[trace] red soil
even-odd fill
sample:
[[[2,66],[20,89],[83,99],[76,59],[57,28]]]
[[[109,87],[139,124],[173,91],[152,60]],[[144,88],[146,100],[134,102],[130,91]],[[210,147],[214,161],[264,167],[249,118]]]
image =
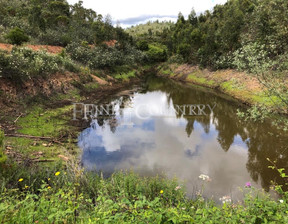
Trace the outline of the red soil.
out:
[[[57,54],[61,53],[61,52],[63,48],[64,47],[57,46],[41,45],[24,45],[22,46],[27,47],[35,51],[44,50],[48,52],[49,53],[53,54]],[[11,52],[10,51],[12,50],[13,46],[14,45],[8,44],[6,44],[0,43],[0,49],[3,50]]]

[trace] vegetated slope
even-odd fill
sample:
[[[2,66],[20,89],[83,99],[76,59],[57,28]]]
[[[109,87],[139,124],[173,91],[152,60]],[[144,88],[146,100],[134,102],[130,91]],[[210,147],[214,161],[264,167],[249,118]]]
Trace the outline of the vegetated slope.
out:
[[[143,36],[147,36],[158,35],[164,31],[165,30],[169,30],[174,24],[173,22],[169,21],[159,22],[158,20],[153,22],[151,21],[147,22],[146,24],[142,24],[136,25],[126,29],[125,31],[134,37]]]
[[[132,39],[120,27],[114,28],[110,17],[106,16],[105,18],[91,9],[84,8],[81,1],[73,5],[69,5],[66,0],[30,0],[26,1],[16,0],[2,0],[0,3],[0,42],[16,42],[20,40],[25,41],[29,41],[34,44],[65,46],[72,42],[81,42],[85,41],[89,44],[98,44],[104,41],[116,40],[121,43],[126,42],[131,42]],[[11,31],[15,35],[11,37]],[[23,38],[23,36],[27,36],[28,38]]]
[[[118,27],[114,28],[110,16],[103,18],[103,16],[90,9],[83,8],[81,1],[73,5],[69,5],[66,0],[30,0],[26,1],[16,0],[1,0],[0,5],[0,59],[1,99],[5,98],[9,102],[19,96],[20,98],[35,96],[39,91],[47,95],[62,89],[62,93],[66,93],[68,89],[72,86],[79,90],[88,91],[97,88],[97,84],[106,83],[110,84],[111,80],[120,82],[129,80],[124,74],[132,73],[136,77],[135,67],[145,61],[147,57],[141,51],[137,49],[133,40],[122,28]],[[124,75],[115,79],[112,76],[118,77],[119,73]],[[97,81],[108,78],[104,81],[97,82]],[[87,82],[92,84],[87,87]],[[57,80],[57,84],[53,81]]]
[[[193,9],[186,19],[183,14],[179,13],[177,23],[164,33],[164,31],[154,39],[148,36],[138,35],[134,38],[139,40],[139,46],[145,46],[143,42],[151,43],[153,41],[166,47],[168,58],[168,63],[197,65],[201,68],[207,68],[211,70],[230,69],[234,69],[246,73],[247,77],[253,76],[257,79],[265,93],[269,97],[274,101],[274,107],[288,108],[287,76],[288,70],[288,32],[287,28],[288,24],[288,20],[283,16],[288,9],[287,1],[283,0],[229,0],[224,5],[216,5],[213,10],[202,13],[198,15]],[[262,102],[258,106],[263,106]]]

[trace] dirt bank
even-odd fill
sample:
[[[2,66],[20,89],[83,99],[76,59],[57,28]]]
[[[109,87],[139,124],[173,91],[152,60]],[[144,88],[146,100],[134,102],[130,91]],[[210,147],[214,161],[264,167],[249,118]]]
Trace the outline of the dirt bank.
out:
[[[23,45],[23,47],[26,47],[31,49],[35,51],[38,51],[43,50],[49,52],[47,53],[56,54],[62,53],[61,52],[63,49],[63,47],[57,46],[41,45]],[[3,50],[10,52],[12,50],[13,46],[14,45],[8,44],[6,44],[0,43],[0,49]]]
[[[226,94],[231,96],[245,104],[250,105],[255,105],[259,104],[268,106],[273,107],[274,104],[273,97],[267,95],[264,88],[257,79],[257,78],[247,74],[230,69],[225,70],[211,71],[207,69],[201,69],[197,66],[194,66],[186,64],[179,65],[175,64],[163,64],[157,67],[157,75],[167,77],[174,80],[183,82],[187,84],[194,84],[215,89],[216,89]],[[288,113],[288,109],[283,108],[284,113]]]

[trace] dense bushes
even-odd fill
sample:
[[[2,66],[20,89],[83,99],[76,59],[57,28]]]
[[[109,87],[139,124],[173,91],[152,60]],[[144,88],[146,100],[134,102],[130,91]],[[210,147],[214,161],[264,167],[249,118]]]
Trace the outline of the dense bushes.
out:
[[[242,71],[247,71],[252,73],[256,73],[260,71],[267,71],[272,68],[272,63],[269,59],[267,52],[265,49],[265,45],[260,45],[259,43],[255,42],[256,43],[252,43],[244,45],[244,46],[233,53],[233,65],[235,65],[237,69],[241,70]]]
[[[72,42],[72,37],[64,31],[60,29],[59,30],[53,29],[47,29],[45,33],[40,33],[40,34],[37,38],[39,43],[41,44],[48,45],[57,46],[61,46],[65,47],[66,46],[70,43]]]
[[[11,44],[20,45],[23,43],[28,41],[29,39],[29,38],[24,32],[24,31],[17,27],[15,28],[10,30],[8,34],[7,33],[6,37],[9,41]]]
[[[148,60],[151,62],[162,62],[167,60],[167,51],[166,47],[160,44],[149,44],[149,50],[147,52]]]
[[[124,65],[131,65],[143,62],[145,57],[145,54],[130,45],[126,45],[125,47],[118,46],[110,47],[105,45],[97,46],[89,46],[84,44],[72,43],[66,48],[72,59],[81,63],[88,65],[91,69],[104,68],[110,68],[115,66]]]
[[[53,55],[49,54],[44,51],[34,51],[28,48],[14,48],[10,53],[4,52],[0,52],[0,75],[3,77],[8,78],[16,82],[20,82],[28,78],[41,76],[44,77],[51,74],[58,72],[67,70],[73,72],[79,71],[78,66],[73,63],[70,59],[66,57],[62,57],[58,55]]]
[[[140,40],[138,41],[137,41],[136,45],[138,49],[142,51],[146,51],[149,50],[148,42],[145,40]]]
[[[103,42],[117,39],[120,43],[131,43],[131,38],[121,27],[114,28],[110,17],[108,16],[104,18],[102,15],[97,13],[91,9],[87,9],[83,7],[83,1],[79,1],[78,3],[71,5],[68,4],[66,0],[31,0],[27,1],[17,0],[0,0],[0,30],[3,26],[6,32],[16,27],[20,27],[16,30],[12,30],[13,34],[10,39],[13,37],[13,43],[20,44],[20,42],[27,41],[24,37],[23,30],[29,36],[31,41],[35,44],[42,44],[66,46],[73,41],[86,41],[90,44],[100,44]],[[2,39],[2,33],[0,32],[0,39]]]

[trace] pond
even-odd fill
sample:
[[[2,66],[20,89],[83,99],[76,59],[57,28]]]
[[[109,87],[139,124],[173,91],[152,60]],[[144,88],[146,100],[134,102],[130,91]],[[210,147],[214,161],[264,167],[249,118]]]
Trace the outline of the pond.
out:
[[[176,177],[180,180],[185,182],[188,193],[194,194],[204,188],[204,196],[219,198],[225,195],[230,195],[234,201],[240,199],[242,194],[238,187],[243,188],[248,181],[253,187],[262,188],[268,191],[272,180],[281,181],[276,171],[267,167],[272,164],[266,159],[276,160],[279,167],[288,168],[287,159],[288,153],[287,146],[288,138],[287,134],[276,129],[269,121],[261,122],[244,121],[237,116],[237,109],[244,110],[243,106],[231,99],[224,97],[213,91],[193,86],[188,87],[165,79],[154,77],[150,77],[142,84],[131,88],[103,101],[103,105],[109,104],[114,108],[113,113],[105,114],[98,113],[96,117],[91,121],[91,125],[80,134],[78,145],[83,149],[82,164],[86,169],[102,171],[106,176],[117,170],[133,170],[143,175],[165,174],[169,177]],[[208,175],[211,180],[204,182],[198,177],[202,174]]]

